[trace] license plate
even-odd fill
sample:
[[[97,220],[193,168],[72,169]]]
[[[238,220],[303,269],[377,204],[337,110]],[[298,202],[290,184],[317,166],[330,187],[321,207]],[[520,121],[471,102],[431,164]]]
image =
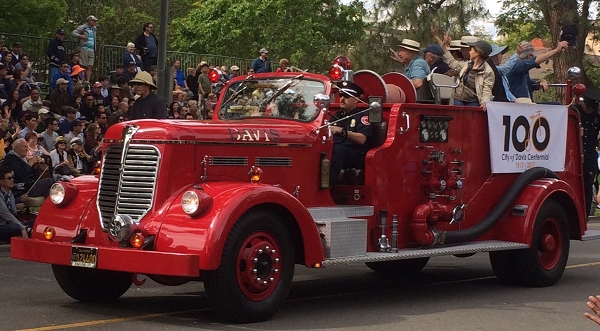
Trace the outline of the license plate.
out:
[[[97,264],[97,248],[91,247],[85,247],[73,246],[71,249],[71,266],[81,267],[88,268],[96,268]]]

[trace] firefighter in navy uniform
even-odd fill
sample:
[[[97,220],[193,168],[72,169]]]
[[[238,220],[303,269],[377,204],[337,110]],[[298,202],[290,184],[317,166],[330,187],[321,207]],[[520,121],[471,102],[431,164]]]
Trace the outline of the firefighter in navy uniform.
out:
[[[584,188],[586,209],[587,215],[590,215],[592,200],[594,179],[598,173],[598,155],[596,148],[598,145],[598,136],[600,128],[600,116],[598,112],[598,107],[600,100],[600,92],[592,88],[588,88],[585,93],[584,98],[584,103],[579,107],[580,111],[582,129],[582,135],[584,159],[583,166]]]
[[[365,156],[370,147],[369,142],[372,135],[372,128],[368,120],[368,114],[365,112],[357,114],[361,109],[356,108],[357,100],[364,92],[359,86],[351,82],[344,81],[339,84],[340,106],[340,110],[332,120],[340,119],[350,115],[350,117],[331,126],[331,131],[334,136],[334,144],[330,169],[330,186],[334,185],[342,169],[351,168],[364,168],[365,160]]]

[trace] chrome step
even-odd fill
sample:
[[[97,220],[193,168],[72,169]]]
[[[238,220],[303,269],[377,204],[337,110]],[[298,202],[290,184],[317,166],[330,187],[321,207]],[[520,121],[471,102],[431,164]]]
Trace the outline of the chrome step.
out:
[[[321,221],[335,219],[341,219],[349,217],[361,217],[372,216],[374,213],[374,206],[334,206],[332,207],[317,207],[307,208],[309,212],[313,218],[316,222]]]
[[[339,264],[348,264],[366,262],[372,262],[411,259],[427,257],[472,253],[494,251],[512,250],[530,248],[527,244],[514,242],[490,240],[491,241],[481,241],[449,246],[432,247],[424,248],[410,248],[399,250],[398,252],[392,253],[369,252],[363,255],[339,258],[326,259],[323,263],[323,266],[329,266]]]
[[[600,230],[586,230],[584,234],[581,239],[581,241],[597,240],[600,239]]]

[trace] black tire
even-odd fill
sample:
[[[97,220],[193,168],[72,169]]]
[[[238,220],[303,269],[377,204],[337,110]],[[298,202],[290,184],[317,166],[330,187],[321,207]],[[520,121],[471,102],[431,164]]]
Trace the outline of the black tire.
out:
[[[405,276],[410,276],[416,274],[424,268],[429,261],[429,257],[424,257],[426,258],[421,258],[389,261],[371,262],[364,263],[372,270],[378,272],[389,273],[391,272],[396,273],[400,273]]]
[[[501,281],[512,284],[518,284],[533,287],[545,287],[555,285],[561,277],[565,269],[567,263],[570,245],[569,236],[568,221],[564,210],[559,203],[553,200],[547,200],[537,213],[534,227],[531,247],[527,249],[503,252],[490,252],[490,260],[495,273]]]
[[[117,300],[120,297],[128,290],[132,283],[132,274],[121,272],[57,265],[52,265],[52,269],[56,280],[64,292],[71,297],[77,300],[85,302],[108,302]]]
[[[276,215],[263,211],[251,211],[240,218],[229,233],[223,251],[219,268],[213,271],[205,271],[204,286],[213,307],[226,320],[236,323],[249,323],[265,321],[275,314],[287,296],[291,286],[295,266],[294,255],[294,250],[288,229]]]

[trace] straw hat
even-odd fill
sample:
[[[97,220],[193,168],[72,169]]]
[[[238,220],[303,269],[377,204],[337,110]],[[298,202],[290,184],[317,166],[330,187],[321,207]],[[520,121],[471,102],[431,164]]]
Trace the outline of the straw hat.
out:
[[[462,36],[460,40],[461,42],[461,47],[470,47],[470,46],[466,44],[470,43],[474,43],[478,41],[480,39],[474,36]]]
[[[151,73],[144,71],[141,72],[136,74],[135,78],[129,81],[130,86],[131,85],[136,84],[144,84],[154,88],[157,89],[157,87],[154,83],[150,74]]]
[[[420,43],[416,41],[409,39],[403,39],[399,45],[398,46],[412,51],[419,52],[420,50]]]

